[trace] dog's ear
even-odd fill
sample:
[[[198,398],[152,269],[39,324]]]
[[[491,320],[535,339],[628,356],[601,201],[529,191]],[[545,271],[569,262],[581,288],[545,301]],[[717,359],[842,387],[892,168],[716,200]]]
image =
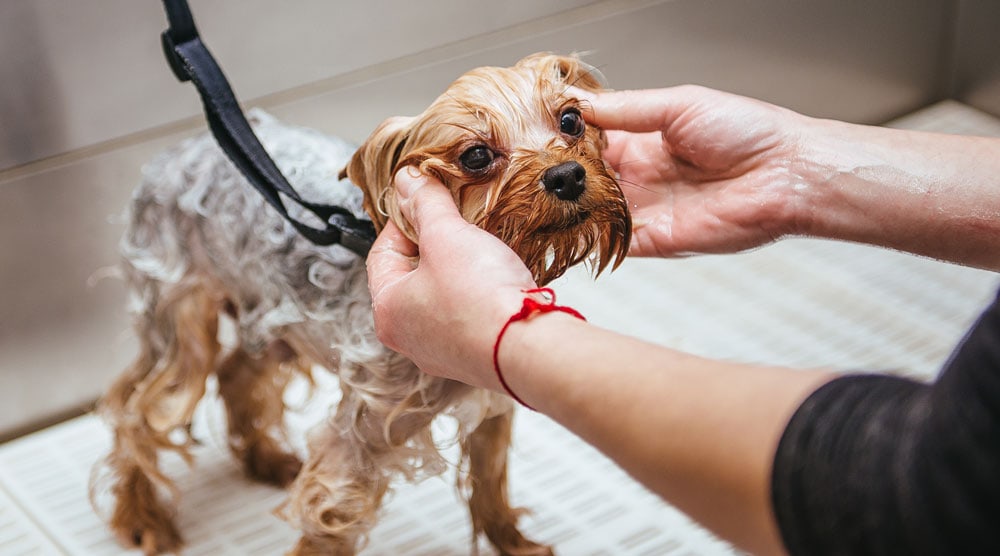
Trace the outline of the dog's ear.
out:
[[[576,87],[581,89],[598,92],[604,89],[604,78],[598,69],[584,62],[577,56],[565,56],[546,53],[537,53],[521,60],[518,65],[533,65],[540,76],[552,76],[551,78],[554,82]]]
[[[380,231],[397,210],[393,182],[393,178],[405,149],[413,117],[394,117],[387,120],[377,127],[369,137],[353,155],[347,167],[340,172],[340,179],[347,178],[364,192],[363,206],[375,226],[376,231]]]

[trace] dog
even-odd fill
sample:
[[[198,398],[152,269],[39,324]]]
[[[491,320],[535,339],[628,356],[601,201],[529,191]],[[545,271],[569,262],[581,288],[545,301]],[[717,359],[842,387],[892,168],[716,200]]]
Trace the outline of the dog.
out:
[[[339,246],[317,247],[296,233],[244,180],[208,136],[202,135],[160,155],[146,168],[128,209],[121,264],[139,343],[138,357],[102,397],[97,410],[113,430],[113,447],[91,487],[110,495],[109,525],[121,543],[149,554],[178,551],[183,542],[174,520],[178,488],[158,466],[161,452],[173,451],[191,463],[193,413],[213,379],[227,414],[227,443],[249,477],[288,489],[288,499],[277,512],[302,533],[291,554],[354,554],[364,546],[393,478],[414,479],[443,472],[446,466],[430,430],[437,416],[454,416],[461,453],[458,487],[468,503],[474,536],[484,535],[504,555],[551,555],[551,548],[526,539],[516,526],[521,510],[509,507],[507,491],[507,458],[515,406],[509,397],[421,373],[410,361],[380,344],[375,337],[364,259]],[[628,205],[614,173],[601,158],[606,135],[581,117],[588,105],[573,95],[570,86],[595,92],[603,87],[591,68],[576,58],[542,53],[527,57],[510,68],[482,67],[461,76],[419,116],[386,119],[359,148],[311,130],[289,127],[256,110],[250,117],[259,137],[304,199],[345,207],[359,217],[370,218],[378,231],[390,220],[415,241],[413,229],[400,213],[392,180],[396,170],[412,164],[448,186],[464,218],[501,238],[518,254],[542,286],[583,261],[597,274],[622,262],[632,233]],[[314,372],[336,373],[342,395],[329,417],[309,434],[305,462],[291,448],[284,427],[284,389],[296,375],[310,378]],[[228,321],[232,332],[226,341],[219,328]]]

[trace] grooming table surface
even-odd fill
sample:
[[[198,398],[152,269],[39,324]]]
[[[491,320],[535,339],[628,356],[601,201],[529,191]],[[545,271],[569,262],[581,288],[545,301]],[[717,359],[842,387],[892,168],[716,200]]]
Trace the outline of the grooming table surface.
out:
[[[854,244],[795,239],[746,254],[670,260],[628,260],[618,271],[593,282],[582,272],[573,272],[554,283],[560,302],[576,307],[594,324],[697,354],[750,362],[887,371],[931,378],[960,337],[997,290],[998,275]],[[534,539],[553,544],[561,555],[715,555],[735,552],[638,485],[603,456],[542,415],[521,411],[517,416],[514,448],[511,455],[512,501],[533,511],[523,518],[524,530]],[[0,554],[12,556],[41,554],[102,555],[123,554],[89,504],[87,485],[94,465],[108,450],[111,435],[97,418],[86,415],[0,446]],[[224,426],[216,400],[201,405],[196,467],[190,468],[177,459],[166,458],[165,465],[181,486],[180,527],[188,542],[187,555],[278,555],[293,544],[297,534],[271,512],[283,501],[283,492],[246,481],[225,449]],[[362,555],[456,556],[472,553],[467,511],[453,490],[454,472],[415,484],[398,483]],[[914,129],[1000,136],[1000,120],[953,102],[943,102],[889,124]],[[320,398],[290,416],[292,429],[301,432],[324,415],[325,405]],[[480,554],[494,553],[480,542]]]

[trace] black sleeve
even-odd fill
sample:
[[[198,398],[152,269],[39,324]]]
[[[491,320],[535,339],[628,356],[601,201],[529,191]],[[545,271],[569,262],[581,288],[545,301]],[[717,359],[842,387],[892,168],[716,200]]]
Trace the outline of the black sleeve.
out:
[[[983,314],[951,358],[936,382],[930,385],[896,377],[877,375],[855,375],[838,378],[818,389],[800,406],[785,430],[776,453],[772,477],[772,493],[775,515],[787,550],[794,555],[862,555],[983,554],[1000,555],[1000,299]]]

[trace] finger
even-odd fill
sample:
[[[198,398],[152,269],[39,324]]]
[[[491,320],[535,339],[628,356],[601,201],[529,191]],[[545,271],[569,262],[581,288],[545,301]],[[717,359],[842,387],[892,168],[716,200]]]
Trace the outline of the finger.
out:
[[[671,123],[683,115],[697,100],[693,87],[686,86],[663,89],[614,91],[582,94],[578,96],[587,101],[583,114],[586,120],[605,129],[616,129],[637,132],[663,131],[669,127]]]
[[[409,240],[393,222],[389,221],[374,242],[366,260],[368,275],[369,288],[374,298],[388,286],[394,283],[414,270],[417,253],[417,246]]]
[[[410,241],[398,226],[392,221],[388,221],[386,225],[373,244],[371,251],[388,252],[392,252],[404,257],[414,257],[418,255],[418,249],[417,245]]]
[[[633,137],[632,133],[619,130],[608,130],[606,133],[607,141],[607,145],[602,152],[603,157],[616,171],[621,172],[620,166],[623,161],[627,161],[627,157],[624,152],[629,148],[629,140]]]
[[[397,172],[394,180],[399,200],[399,207],[403,215],[414,228],[419,239],[423,223],[431,223],[435,226],[447,225],[457,220],[464,224],[454,200],[448,189],[437,179],[423,174],[413,167],[404,167]]]
[[[678,177],[676,161],[672,152],[672,147],[666,144],[662,132],[635,133],[618,130],[608,130],[607,135],[607,146],[602,153],[603,157],[619,175],[622,180],[636,186],[655,188]]]

